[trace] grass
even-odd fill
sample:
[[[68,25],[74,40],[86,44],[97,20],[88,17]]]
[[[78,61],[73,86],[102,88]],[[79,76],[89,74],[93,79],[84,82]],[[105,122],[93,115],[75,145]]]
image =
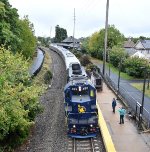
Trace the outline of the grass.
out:
[[[143,91],[143,83],[131,83],[132,86],[141,91]],[[150,89],[147,89],[147,85],[146,83],[145,90],[145,96],[146,94],[149,98],[150,96]]]
[[[51,71],[52,60],[50,56],[46,50],[45,53],[45,58],[43,64],[43,65],[40,71],[37,75],[38,76],[34,77],[33,82],[34,80],[34,83],[40,86],[44,86],[42,87],[46,89],[48,86],[49,85],[45,84],[44,80],[44,76],[47,71],[50,70]]]
[[[121,78],[125,79],[126,80],[132,80],[136,78],[133,77],[128,75],[127,73],[121,72],[120,74]],[[112,72],[118,75],[119,71],[118,68],[113,67],[112,63],[111,65],[110,63],[110,68]],[[103,64],[103,61],[96,59],[91,57],[91,61],[96,64]],[[109,68],[109,63],[106,62],[106,68]]]

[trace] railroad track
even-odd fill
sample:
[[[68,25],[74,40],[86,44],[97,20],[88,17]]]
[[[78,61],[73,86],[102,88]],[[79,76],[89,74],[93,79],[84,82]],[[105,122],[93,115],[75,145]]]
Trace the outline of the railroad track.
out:
[[[102,152],[101,148],[102,149],[100,141],[98,137],[94,137],[96,138],[81,139],[69,138],[68,143],[68,152]]]

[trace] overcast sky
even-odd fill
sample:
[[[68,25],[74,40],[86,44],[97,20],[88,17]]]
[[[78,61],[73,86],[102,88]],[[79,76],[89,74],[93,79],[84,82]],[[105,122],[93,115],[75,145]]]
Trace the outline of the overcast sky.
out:
[[[108,0],[8,0],[13,7],[18,9],[18,13],[22,19],[24,15],[29,15],[29,20],[34,24],[35,32],[36,36],[48,36],[55,37],[55,26],[58,25],[63,28],[67,30],[68,37],[73,35],[74,13],[74,7],[75,9],[75,38],[90,36],[95,32],[100,30],[100,29],[105,27],[106,2]],[[143,36],[150,37],[150,0],[110,0],[109,11],[109,17],[108,24],[114,24],[119,31],[127,37],[132,36],[132,37]]]

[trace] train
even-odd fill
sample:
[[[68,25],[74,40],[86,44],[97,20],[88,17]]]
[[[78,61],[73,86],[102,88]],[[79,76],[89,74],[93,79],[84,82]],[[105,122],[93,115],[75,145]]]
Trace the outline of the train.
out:
[[[91,138],[96,136],[99,131],[98,120],[98,112],[96,104],[96,89],[94,85],[90,80],[85,70],[81,65],[79,60],[77,59],[75,55],[68,50],[62,47],[52,44],[50,47],[50,49],[56,52],[61,56],[65,63],[66,67],[67,75],[66,82],[67,82],[64,88],[64,104],[65,114],[67,125],[67,133],[69,137],[76,138]]]

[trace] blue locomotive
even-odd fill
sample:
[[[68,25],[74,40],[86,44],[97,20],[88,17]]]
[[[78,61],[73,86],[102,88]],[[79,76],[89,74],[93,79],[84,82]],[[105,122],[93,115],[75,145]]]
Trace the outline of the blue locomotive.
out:
[[[96,90],[94,86],[88,78],[83,68],[82,69],[78,63],[71,63],[71,65],[69,68],[69,76],[68,80],[69,80],[64,89],[65,99],[65,113],[67,121],[68,129],[68,135],[74,138],[87,138],[96,136],[96,135],[98,131],[98,116],[96,104]]]
[[[73,138],[86,138],[95,137],[97,134],[99,130],[98,123],[98,112],[96,104],[96,89],[88,77],[84,69],[80,64],[79,60],[77,59],[75,55],[68,50],[59,46],[52,44],[50,48],[59,54],[65,62],[67,74],[67,83],[65,87],[64,88],[64,96],[65,114],[67,122],[67,135]]]

